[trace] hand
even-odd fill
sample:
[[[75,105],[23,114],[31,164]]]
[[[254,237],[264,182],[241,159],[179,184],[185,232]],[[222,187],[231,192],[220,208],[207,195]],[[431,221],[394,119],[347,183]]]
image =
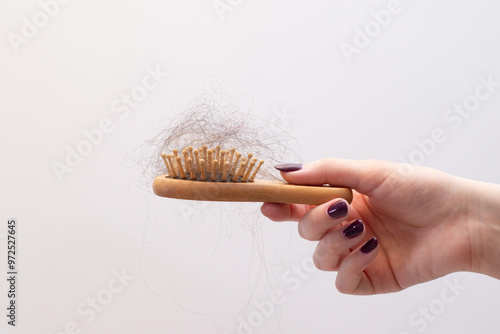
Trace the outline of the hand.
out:
[[[328,184],[353,188],[354,196],[351,206],[344,199],[335,199],[318,206],[291,204],[264,203],[260,211],[273,221],[299,221],[299,234],[305,239],[319,242],[313,257],[315,265],[321,270],[338,271],[336,286],[340,292],[351,294],[372,294],[393,292],[458,271],[476,271],[500,278],[500,266],[494,255],[499,253],[500,229],[500,191],[498,186],[455,177],[430,168],[380,161],[357,161],[334,159],[325,159],[304,165],[297,171],[282,171],[282,177],[289,183],[305,185],[319,185]],[[282,170],[290,170],[290,165],[280,165]]]

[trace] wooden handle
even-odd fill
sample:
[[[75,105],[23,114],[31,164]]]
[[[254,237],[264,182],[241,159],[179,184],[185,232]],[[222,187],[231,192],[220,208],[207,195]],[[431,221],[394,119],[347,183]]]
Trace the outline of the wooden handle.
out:
[[[335,198],[345,198],[350,204],[353,196],[351,189],[328,186],[313,186],[295,185],[284,182],[264,181],[258,181],[242,183],[226,182],[194,181],[170,178],[165,175],[162,175],[155,178],[153,184],[154,193],[158,196],[181,199],[207,201],[262,202],[291,203],[317,205],[324,203]]]

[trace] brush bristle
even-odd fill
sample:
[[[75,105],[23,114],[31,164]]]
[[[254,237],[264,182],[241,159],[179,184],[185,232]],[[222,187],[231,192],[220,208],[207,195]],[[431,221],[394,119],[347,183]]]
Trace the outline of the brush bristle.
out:
[[[218,182],[253,182],[258,171],[264,162],[262,159],[257,164],[257,159],[250,153],[245,157],[233,148],[230,150],[222,150],[219,145],[212,149],[208,149],[205,144],[199,149],[195,149],[191,146],[180,151],[182,155],[178,155],[179,150],[175,149],[169,154],[161,154],[167,170],[167,176],[173,178]]]

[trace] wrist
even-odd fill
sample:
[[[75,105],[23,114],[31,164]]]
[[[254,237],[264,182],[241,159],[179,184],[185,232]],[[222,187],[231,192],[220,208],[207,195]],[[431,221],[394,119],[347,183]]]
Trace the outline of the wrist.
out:
[[[475,181],[469,181],[470,190],[469,207],[469,229],[471,249],[471,271],[491,276],[500,279],[500,185],[493,184]]]

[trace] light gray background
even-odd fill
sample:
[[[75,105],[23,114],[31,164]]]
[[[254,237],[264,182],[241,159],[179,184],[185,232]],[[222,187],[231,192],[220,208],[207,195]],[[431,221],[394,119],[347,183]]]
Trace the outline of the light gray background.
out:
[[[59,7],[39,31],[16,51],[8,37],[21,32],[24,16],[30,20],[42,10],[39,1],[0,2],[0,137],[1,143],[0,222],[1,259],[5,259],[6,218],[17,217],[19,224],[19,299],[18,326],[7,333],[237,333],[237,324],[254,323],[251,333],[499,333],[499,281],[471,273],[459,273],[394,294],[366,297],[341,295],[334,287],[335,273],[305,272],[315,244],[298,238],[295,223],[273,223],[259,215],[259,205],[178,202],[154,196],[133,159],[137,147],[193,98],[205,91],[212,81],[224,83],[228,95],[235,98],[242,109],[269,120],[275,126],[290,132],[297,141],[302,163],[327,156],[357,159],[376,158],[397,161],[416,156],[417,142],[430,138],[434,129],[441,128],[447,137],[426,155],[423,164],[460,176],[500,183],[499,88],[454,130],[443,118],[447,109],[473,95],[481,77],[500,81],[499,4],[493,1],[449,1],[401,0],[399,13],[349,62],[340,50],[341,42],[352,44],[356,30],[375,20],[370,12],[386,9],[390,1],[154,1],[71,1]],[[60,183],[52,167],[54,162],[64,163],[68,146],[74,148],[85,138],[81,131],[95,129],[103,119],[111,119],[114,128]],[[149,66],[170,74],[123,120],[111,108],[113,101],[141,84]],[[105,304],[92,320],[77,310],[91,298],[98,298]],[[281,306],[261,311],[255,305],[269,300],[273,291],[282,291]],[[114,280],[115,273],[123,271],[130,277],[123,287]],[[7,303],[5,279],[1,279],[0,305]],[[219,2],[231,8],[220,15],[214,7]],[[427,319],[417,313],[424,309],[434,310]],[[452,292],[448,284],[459,284],[462,289]],[[7,326],[2,310],[2,334]],[[111,294],[109,284],[122,290]],[[302,268],[298,275],[290,271],[296,266]]]

